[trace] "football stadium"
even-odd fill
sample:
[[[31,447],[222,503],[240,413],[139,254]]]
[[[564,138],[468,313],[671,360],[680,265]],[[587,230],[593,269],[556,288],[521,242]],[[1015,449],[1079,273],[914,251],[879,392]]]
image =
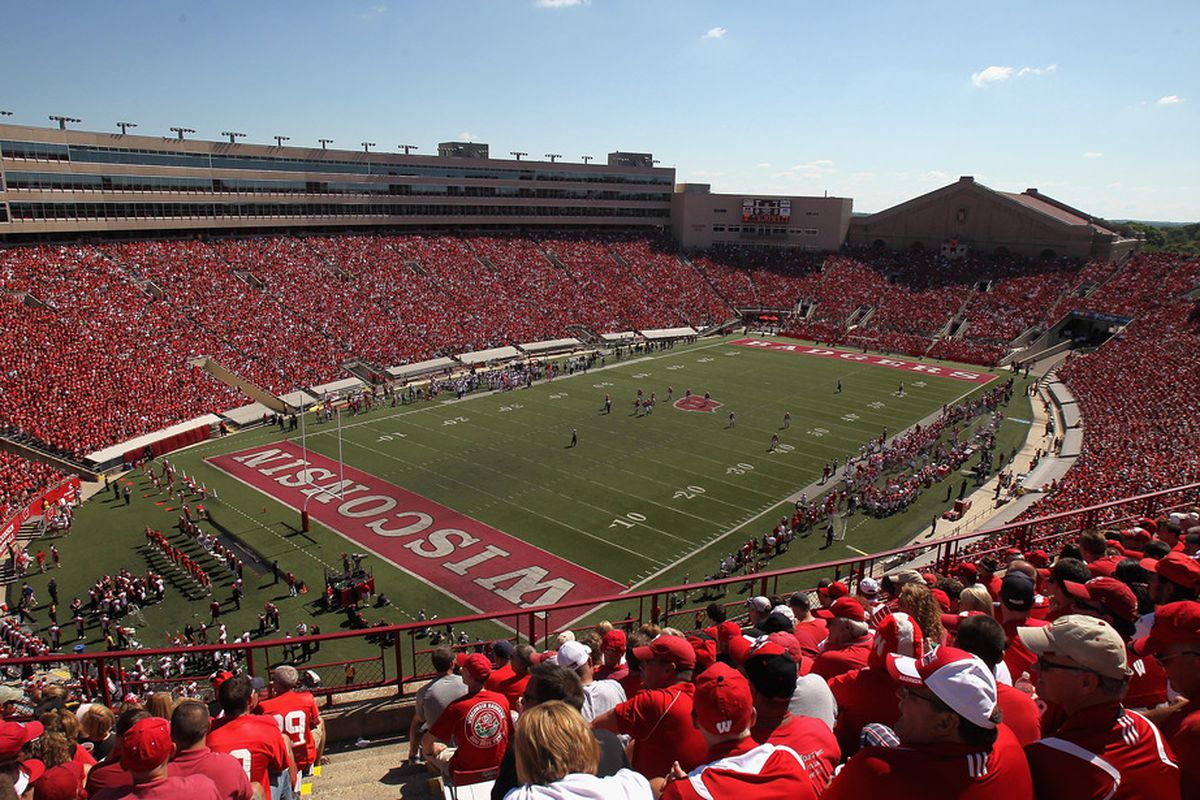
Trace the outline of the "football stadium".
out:
[[[995,188],[967,175],[872,214],[856,212],[854,197],[719,193],[642,152],[616,150],[599,159],[497,157],[481,140],[441,142],[432,153],[244,141],[238,133],[99,131],[57,116],[58,127],[0,123],[0,512],[4,773],[33,797],[178,796],[483,797],[843,797],[883,787],[911,797],[932,781],[950,797],[1200,797],[1200,574],[1200,458],[1195,439],[1200,257],[1149,250],[1143,234],[1034,189]],[[580,761],[563,741],[584,729]]]

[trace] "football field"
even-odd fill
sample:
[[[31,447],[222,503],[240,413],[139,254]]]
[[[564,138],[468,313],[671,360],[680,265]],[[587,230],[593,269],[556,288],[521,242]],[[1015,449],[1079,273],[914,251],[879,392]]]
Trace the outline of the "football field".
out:
[[[376,409],[341,422],[317,424],[309,414],[304,436],[261,427],[171,455],[171,461],[218,493],[205,503],[223,530],[311,586],[311,594],[291,599],[269,572],[248,576],[243,609],[226,613],[231,636],[256,628],[257,613],[266,599],[280,603],[285,631],[302,619],[320,622],[323,633],[345,627],[344,616],[318,613],[312,606],[328,572],[340,571],[342,552],[361,552],[392,607],[366,611],[367,620],[410,621],[420,609],[439,617],[563,601],[704,577],[747,537],[764,535],[790,507],[789,497],[820,480],[824,464],[844,461],[869,439],[896,433],[959,399],[1006,379],[1010,373],[824,351],[788,340],[729,337],[647,353],[520,389]],[[135,472],[134,502],[128,508],[100,494],[81,509],[75,533],[59,543],[64,556],[60,595],[86,594],[87,585],[106,570],[147,568],[142,526],[151,525],[182,541],[174,527],[178,505],[164,500]],[[901,544],[944,508],[945,484],[935,484],[907,514],[878,519],[857,515],[848,520],[846,541],[821,551],[822,536],[799,539],[770,568],[841,558]],[[207,603],[170,600],[146,609],[148,646],[162,644],[162,633],[208,619]],[[1020,446],[1028,430],[1029,406],[1018,387],[999,436],[998,453]],[[227,601],[231,576],[215,572],[217,598]],[[638,391],[657,400],[652,413],[634,410]],[[84,539],[102,531],[106,545],[83,552]],[[488,639],[502,630],[492,624],[470,632]],[[300,530],[301,507],[313,517],[309,532]],[[359,643],[328,648],[357,655]]]

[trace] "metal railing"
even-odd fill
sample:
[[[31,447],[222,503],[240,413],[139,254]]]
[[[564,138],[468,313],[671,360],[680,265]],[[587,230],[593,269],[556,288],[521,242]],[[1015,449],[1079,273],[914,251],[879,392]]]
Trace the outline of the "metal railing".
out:
[[[581,630],[591,626],[580,623],[607,605],[618,604],[612,624],[625,627],[692,617],[698,608],[667,608],[671,594],[721,591],[774,595],[812,589],[819,577],[839,577],[852,581],[906,564],[946,572],[962,558],[976,559],[1014,547],[1027,550],[1054,547],[1065,537],[1093,527],[1120,526],[1141,516],[1156,516],[1200,501],[1200,482],[871,554],[687,585],[647,589],[501,613],[486,613],[270,641],[4,659],[0,659],[0,671],[23,678],[40,669],[66,669],[72,677],[67,682],[81,687],[84,693],[111,703],[128,693],[197,683],[202,697],[207,687],[205,676],[218,669],[231,653],[251,675],[264,675],[273,664],[298,662],[301,668],[315,670],[322,679],[317,692],[331,701],[339,693],[391,686],[404,695],[407,685],[433,675],[427,631],[447,626],[457,629],[476,623],[496,623],[513,631],[516,640],[539,644],[576,625]],[[323,643],[350,638],[364,639],[378,645],[378,655],[308,664]],[[192,666],[189,673],[168,678],[132,678],[129,669],[138,658],[148,664],[165,656],[182,657]],[[479,643],[446,643],[458,650],[479,649]],[[301,658],[284,659],[283,647],[303,653]]]

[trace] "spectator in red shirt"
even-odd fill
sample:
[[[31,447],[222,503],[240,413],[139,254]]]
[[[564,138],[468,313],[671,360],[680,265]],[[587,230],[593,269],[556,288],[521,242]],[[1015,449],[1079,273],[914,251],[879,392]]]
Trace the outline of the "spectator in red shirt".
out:
[[[282,665],[271,671],[273,696],[259,703],[260,712],[274,718],[282,733],[289,739],[298,769],[307,774],[313,765],[320,762],[325,740],[325,726],[312,694],[299,688],[300,676],[297,669],[289,665]]]
[[[211,726],[207,706],[199,701],[185,700],[174,709],[170,723],[171,737],[175,745],[175,754],[168,766],[168,775],[178,777],[185,777],[191,775],[204,775],[213,781],[222,800],[263,800],[262,788],[257,784],[251,784],[240,762],[232,756],[212,751],[206,744],[206,737]]]
[[[132,775],[133,785],[102,790],[93,796],[94,800],[117,800],[128,797],[140,800],[176,800],[181,797],[190,800],[222,800],[211,777],[199,774],[178,778],[169,774],[169,760],[174,752],[169,723],[160,717],[148,717],[137,722],[123,735],[121,743],[121,763]]]
[[[627,643],[627,637],[623,630],[617,629],[606,631],[602,639],[601,654],[604,662],[597,668],[595,675],[597,680],[611,679],[619,682],[628,675],[628,667],[624,660]]]
[[[830,679],[829,685],[837,704],[838,712],[834,732],[843,755],[849,757],[859,750],[861,729],[868,723],[879,723],[894,727],[899,714],[898,686],[887,670],[888,655],[915,657],[924,655],[924,641],[921,628],[912,617],[903,612],[897,612],[882,619],[875,634],[866,667],[849,671]]]
[[[686,771],[703,762],[706,746],[704,739],[692,724],[694,686],[691,681],[695,663],[695,651],[686,640],[678,636],[661,635],[645,646],[632,648],[631,654],[640,667],[644,689],[635,696],[595,719],[592,727],[630,736],[633,740],[631,767],[649,780],[666,777],[676,762]]]
[[[1147,658],[1153,657],[1165,671],[1172,687],[1188,700],[1162,720],[1159,727],[1176,757],[1181,771],[1181,797],[1188,798],[1200,797],[1200,602],[1182,601],[1159,607],[1156,611],[1154,624],[1148,637],[1136,643],[1134,649]]]
[[[833,603],[828,612],[833,616],[828,620],[829,634],[823,651],[814,661],[812,672],[828,680],[836,676],[867,665],[872,639],[871,632],[867,622],[866,609],[858,600],[850,597],[841,597]]]
[[[288,772],[287,782],[295,786],[295,768],[288,739],[281,733],[273,718],[253,713],[258,703],[257,689],[249,676],[242,675],[230,678],[222,682],[218,691],[218,697],[223,714],[207,737],[207,745],[214,751],[230,754],[239,760],[249,779],[261,786],[265,796],[270,796],[272,786],[279,775]]]
[[[859,800],[882,797],[892,800],[926,800],[932,795],[960,800],[1032,800],[1034,794],[1028,766],[1014,734],[1000,723],[995,680],[991,670],[978,658],[957,648],[941,647],[922,660],[892,656],[887,669],[903,686],[900,692],[900,712],[895,731],[899,747],[873,746],[862,749],[848,761],[823,796],[823,800]]]
[[[1038,657],[1037,695],[1062,711],[1062,719],[1043,730],[1043,738],[1025,748],[1039,798],[1077,798],[1081,800],[1131,800],[1153,796],[1157,800],[1180,799],[1180,771],[1156,727],[1140,715],[1121,706],[1129,679],[1125,643],[1113,626],[1103,620],[1082,615],[1066,615],[1047,627],[1019,629],[1019,636]]]
[[[817,793],[798,753],[790,748],[768,742],[759,744],[750,734],[756,715],[750,684],[745,677],[727,664],[717,663],[704,671],[696,681],[693,719],[707,745],[706,763],[686,773],[675,763],[661,795],[662,800],[705,800],[716,797],[753,797],[757,800],[815,800]]]
[[[1006,574],[1001,582],[1000,597],[998,608],[999,619],[1008,642],[1003,660],[1013,681],[1020,680],[1023,674],[1029,671],[1037,657],[1023,645],[1017,635],[1017,628],[1024,626],[1038,626],[1048,624],[1045,620],[1030,619],[1030,613],[1034,605],[1035,593],[1035,583],[1026,573],[1017,571],[1011,571]]]
[[[829,726],[818,718],[793,714],[789,707],[797,687],[797,662],[775,641],[764,639],[752,644],[746,642],[737,646],[736,660],[749,681],[756,716],[750,735],[756,742],[787,746],[800,756],[818,794],[823,791],[841,758],[841,751]]]
[[[958,630],[955,646],[980,658],[995,673],[1006,651],[1006,635],[1001,623],[986,615],[975,615],[963,619]],[[1014,733],[1020,745],[1025,746],[1040,738],[1041,712],[1029,693],[997,680],[997,702],[1002,714],[1002,723]]]
[[[510,709],[515,708],[529,680],[529,670],[532,665],[534,650],[530,645],[522,645],[515,647],[508,640],[502,640],[495,643],[494,650],[499,664],[488,677],[485,688],[503,695],[508,702]]]
[[[462,676],[468,690],[467,694],[449,705],[426,734],[423,749],[432,763],[447,777],[454,772],[476,771],[499,767],[512,735],[512,720],[508,703],[504,695],[486,689],[485,685],[492,672],[491,661],[481,653],[473,653],[462,662]]]
[[[1141,562],[1142,567],[1153,573],[1149,589],[1150,596],[1157,606],[1185,600],[1198,600],[1197,589],[1200,584],[1200,563],[1188,557],[1181,552],[1173,551],[1158,560],[1146,559]]]
[[[818,644],[825,640],[828,634],[828,629],[826,620],[817,617],[812,613],[811,600],[807,592],[798,591],[791,595],[788,602],[794,613],[796,620],[794,626],[795,631],[803,630],[810,634],[812,640]]]

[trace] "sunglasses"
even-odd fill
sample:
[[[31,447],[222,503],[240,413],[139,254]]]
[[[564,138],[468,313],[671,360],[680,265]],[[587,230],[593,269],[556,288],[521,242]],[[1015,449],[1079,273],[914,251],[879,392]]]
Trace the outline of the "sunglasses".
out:
[[[909,687],[901,687],[902,696],[915,698],[925,702],[940,710],[946,708],[945,704],[938,698],[931,694],[915,690]]]
[[[1044,671],[1055,670],[1088,673],[1094,672],[1092,670],[1081,667],[1053,662],[1046,661],[1040,657],[1035,663],[1039,671]]]

